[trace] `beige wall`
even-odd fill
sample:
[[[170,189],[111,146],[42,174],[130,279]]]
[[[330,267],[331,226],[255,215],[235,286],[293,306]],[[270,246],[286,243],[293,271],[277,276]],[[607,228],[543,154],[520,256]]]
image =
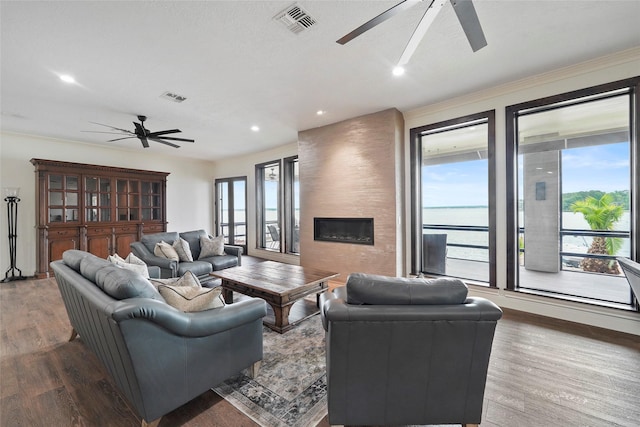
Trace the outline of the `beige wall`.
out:
[[[22,270],[23,275],[32,276],[36,270],[35,189],[35,178],[34,167],[30,162],[30,158],[37,158],[168,172],[167,183],[167,211],[168,229],[179,231],[201,228],[209,230],[213,227],[213,174],[209,162],[172,157],[165,149],[160,153],[152,148],[129,150],[101,147],[97,145],[71,142],[33,136],[2,133],[0,137],[0,188],[14,186],[21,188],[17,228],[17,267]],[[0,215],[0,265],[2,277],[10,265],[8,248],[6,204],[2,202],[2,211]]]
[[[301,132],[298,134],[300,174],[301,210],[300,230],[301,252],[301,265],[340,273],[343,282],[350,272],[363,272],[394,276],[402,274],[403,265],[396,256],[404,250],[398,239],[403,233],[397,219],[402,216],[401,193],[402,185],[401,177],[402,157],[398,148],[402,146],[403,120],[402,115],[396,108],[388,110]],[[321,241],[314,241],[313,230],[314,217],[374,218],[374,246]]]

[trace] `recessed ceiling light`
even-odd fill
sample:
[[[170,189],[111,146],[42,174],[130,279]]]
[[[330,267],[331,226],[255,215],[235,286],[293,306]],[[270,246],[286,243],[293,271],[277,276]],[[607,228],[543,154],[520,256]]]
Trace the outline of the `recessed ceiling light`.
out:
[[[323,110],[318,110],[316,114],[319,115],[324,115],[325,113],[325,111]]]
[[[254,125],[252,127],[251,125],[251,129],[253,132],[257,132],[261,129],[258,126]]]
[[[75,79],[72,76],[64,74],[62,75],[59,76],[59,77],[63,82],[71,84],[76,83]]]
[[[405,73],[405,69],[404,68],[400,66],[395,66],[392,72],[394,76],[401,76]]]

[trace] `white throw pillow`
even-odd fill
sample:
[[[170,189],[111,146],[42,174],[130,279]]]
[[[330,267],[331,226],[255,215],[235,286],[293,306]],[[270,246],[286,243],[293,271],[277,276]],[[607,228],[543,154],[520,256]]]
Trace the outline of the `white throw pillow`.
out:
[[[149,278],[149,274],[147,266],[144,262],[131,253],[125,260],[117,254],[108,257],[108,261],[118,266],[119,267],[134,271],[140,274],[144,277],[148,279]]]
[[[181,287],[192,287],[201,288],[201,284],[198,278],[191,271],[187,271],[183,276],[174,278],[161,279],[149,278],[150,282],[157,288],[162,285],[176,286]]]
[[[163,241],[161,241],[155,245],[154,251],[154,255],[165,258],[172,260],[179,261],[179,256],[173,246]]]
[[[174,242],[173,247],[178,254],[180,262],[193,262],[193,258],[189,244],[184,238],[179,238]]]
[[[201,236],[200,238],[201,252],[198,259],[206,258],[207,257],[225,255],[224,246],[224,237],[225,236],[221,235],[214,238],[210,238],[207,236]]]
[[[176,308],[185,312],[196,312],[225,306],[221,296],[222,287],[210,288],[199,288],[188,286],[182,286],[160,285],[158,289],[160,293],[168,304]]]

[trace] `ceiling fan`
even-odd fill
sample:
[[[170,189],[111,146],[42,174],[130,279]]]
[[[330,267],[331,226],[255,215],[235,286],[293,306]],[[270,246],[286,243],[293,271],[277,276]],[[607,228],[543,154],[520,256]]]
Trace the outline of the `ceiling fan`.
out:
[[[474,6],[471,0],[450,0],[455,12],[474,53],[488,44],[487,43],[483,32]],[[430,4],[407,44],[398,62],[398,66],[403,66],[408,62],[433,21],[444,5],[447,0],[425,0],[430,2]],[[343,45],[399,13],[410,8],[424,0],[404,0],[350,32],[336,42]]]
[[[144,127],[144,121],[148,118],[143,115],[138,115],[137,117],[140,122],[133,122],[135,129],[134,131],[119,128],[95,122],[89,122],[91,123],[107,127],[120,132],[110,132],[86,131],[84,132],[118,134],[127,136],[106,141],[111,142],[134,138],[138,138],[141,142],[144,148],[149,148],[149,140],[167,145],[178,149],[180,146],[168,141],[195,142],[193,139],[180,138],[165,136],[165,135],[182,132],[178,129],[174,129],[152,132]]]

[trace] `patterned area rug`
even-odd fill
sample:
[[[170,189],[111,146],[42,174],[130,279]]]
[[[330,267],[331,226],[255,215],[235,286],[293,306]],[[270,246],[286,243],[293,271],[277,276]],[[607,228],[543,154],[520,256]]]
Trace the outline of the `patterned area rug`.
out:
[[[315,426],[327,413],[324,334],[320,316],[317,315],[300,323],[293,329],[281,335],[264,326],[264,356],[260,370],[255,379],[248,378],[247,370],[212,389],[260,425],[271,427],[304,427]]]

